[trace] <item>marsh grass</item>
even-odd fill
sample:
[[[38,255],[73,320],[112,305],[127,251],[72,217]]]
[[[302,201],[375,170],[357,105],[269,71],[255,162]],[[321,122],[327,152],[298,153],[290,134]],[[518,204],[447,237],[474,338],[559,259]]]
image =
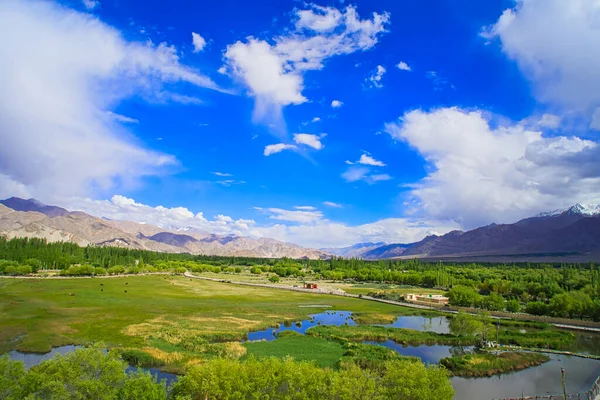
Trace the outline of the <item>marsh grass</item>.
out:
[[[420,345],[424,344],[431,345],[450,345],[467,346],[476,344],[478,338],[472,337],[464,337],[447,334],[439,334],[432,332],[398,328],[390,328],[378,326],[317,326],[311,328],[307,331],[307,335],[321,338],[336,340],[363,341],[373,341],[382,342],[388,340],[392,340],[397,343],[409,345]]]
[[[155,358],[164,363],[176,362],[175,370],[188,361],[203,359],[206,343],[239,341],[246,338],[247,332],[277,326],[284,321],[298,321],[308,319],[310,314],[328,310],[350,310],[355,312],[385,314],[402,313],[402,307],[349,298],[275,290],[167,276],[131,276],[122,278],[100,279],[0,279],[0,353],[15,349],[32,352],[47,352],[56,346],[104,342],[108,346],[149,352],[154,350],[159,356]],[[304,308],[299,306],[324,304],[329,307]]]
[[[518,371],[542,364],[551,360],[547,354],[527,352],[504,352],[499,354],[483,353],[476,353],[450,357],[442,359],[439,363],[451,371],[453,375],[459,376],[472,377],[491,376],[513,371]]]
[[[369,313],[367,314],[362,313],[358,314],[353,314],[352,318],[356,323],[361,325],[370,324],[390,324],[394,322],[397,318],[397,316],[389,314],[381,314]]]
[[[264,341],[260,342],[249,342],[242,344],[247,350],[247,357],[253,356],[259,359],[263,358],[274,357],[285,359],[287,357],[291,357],[297,361],[314,361],[317,366],[324,367],[334,367],[345,352],[342,344],[336,342],[314,337],[309,337],[298,334],[287,334],[280,335],[277,340],[268,342]]]

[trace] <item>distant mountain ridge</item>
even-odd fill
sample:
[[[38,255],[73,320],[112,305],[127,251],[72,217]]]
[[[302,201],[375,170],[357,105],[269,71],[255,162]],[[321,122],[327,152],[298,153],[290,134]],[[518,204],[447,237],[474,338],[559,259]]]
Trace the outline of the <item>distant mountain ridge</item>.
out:
[[[326,248],[320,249],[329,254],[347,258],[363,258],[362,256],[366,253],[372,250],[381,247],[387,244],[384,242],[379,242],[375,243],[371,242],[367,242],[363,243],[358,243],[351,246],[339,248]]]
[[[285,257],[318,259],[328,257],[324,252],[266,238],[257,239],[232,235],[218,235],[192,230],[172,231],[148,224],[142,224],[129,221],[118,221],[95,217],[82,212],[70,212],[63,208],[46,205],[34,199],[22,199],[15,197],[0,201],[0,235],[8,237],[33,237],[44,238],[51,242],[68,241],[84,246],[90,245],[109,246],[165,252],[185,252],[193,254],[248,257],[275,258]]]
[[[82,212],[72,212],[60,207],[46,205],[34,199],[11,198],[0,201],[0,235],[8,237],[34,237],[45,238],[50,241],[69,241],[83,245],[113,246],[167,252],[187,252],[193,254],[274,258],[284,257],[317,259],[335,255],[347,258],[377,259],[396,258],[425,258],[432,259],[485,257],[491,261],[506,257],[525,256],[532,260],[554,255],[577,255],[581,261],[600,260],[600,205],[591,204],[587,205],[577,204],[571,207],[541,214],[510,224],[492,224],[465,232],[457,230],[441,236],[431,235],[418,242],[405,244],[399,243],[367,242],[341,248],[311,249],[267,238],[257,239],[232,235],[217,235],[188,228],[177,230],[170,230],[147,224],[98,218]]]
[[[28,199],[23,199],[16,197],[12,197],[4,200],[0,200],[0,204],[2,204],[11,209],[18,211],[28,212],[32,211],[39,212],[48,216],[48,217],[65,216],[70,212],[63,208],[55,206],[49,206],[42,203],[37,200],[32,198]]]
[[[431,235],[419,242],[408,244],[390,244],[373,249],[360,255],[365,259],[392,258],[401,258],[484,257],[524,256],[537,257],[557,255],[578,255],[583,259],[596,260],[600,259],[600,205],[592,204],[585,205],[577,204],[571,207],[541,214],[521,220],[513,224],[492,224],[465,232],[457,230],[441,236]]]

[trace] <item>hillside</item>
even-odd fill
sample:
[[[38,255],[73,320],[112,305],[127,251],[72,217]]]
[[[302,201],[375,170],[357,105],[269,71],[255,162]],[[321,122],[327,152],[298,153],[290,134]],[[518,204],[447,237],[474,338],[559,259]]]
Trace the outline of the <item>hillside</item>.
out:
[[[225,236],[204,233],[199,231],[180,233],[147,224],[141,224],[129,221],[115,221],[95,217],[82,212],[70,212],[59,207],[45,205],[34,199],[27,200],[15,198],[4,200],[0,206],[0,234],[9,238],[16,237],[31,237],[44,238],[51,242],[62,241],[73,242],[83,246],[91,245],[112,246],[167,252],[187,252],[193,254],[274,258],[288,257],[317,259],[327,256],[324,252],[266,238],[251,238],[231,235]],[[13,205],[16,209],[5,205]]]

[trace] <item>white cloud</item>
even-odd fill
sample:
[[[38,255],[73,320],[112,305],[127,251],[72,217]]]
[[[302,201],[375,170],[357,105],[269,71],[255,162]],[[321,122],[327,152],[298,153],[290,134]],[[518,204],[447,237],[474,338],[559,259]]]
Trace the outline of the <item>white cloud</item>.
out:
[[[389,174],[374,174],[369,176],[369,180],[373,183],[375,183],[381,181],[385,181],[393,179]]]
[[[321,150],[324,147],[320,140],[324,135],[317,135],[311,134],[299,133],[294,135],[294,141],[298,144],[303,144],[307,146],[311,147],[317,150]]]
[[[270,156],[270,155],[278,153],[285,150],[292,150],[297,149],[297,146],[289,144],[280,143],[278,144],[267,145],[264,150],[264,156]]]
[[[393,178],[387,174],[372,174],[370,168],[366,167],[360,167],[354,166],[348,168],[341,176],[344,180],[348,182],[352,182],[363,181],[371,185],[381,181],[391,180]]]
[[[404,218],[389,218],[366,224],[353,226],[326,220],[319,220],[310,224],[288,225],[280,224],[257,227],[254,231],[262,236],[269,237],[284,241],[296,243],[315,248],[334,247],[342,247],[358,243],[371,241],[373,242],[411,243],[421,240],[426,236],[434,233],[443,234],[458,228],[458,224],[452,223],[426,220],[416,221]]]
[[[202,51],[206,45],[206,41],[200,34],[193,32],[192,33],[192,41],[194,48],[193,52],[196,53]]]
[[[322,119],[319,117],[315,117],[310,121],[314,123],[314,122],[318,122]]]
[[[129,117],[119,114],[115,113],[111,111],[107,111],[106,113],[107,117],[111,119],[119,122],[128,123],[132,123],[136,124],[139,123],[139,120],[134,118]]]
[[[342,13],[335,8],[323,7],[311,4],[312,9],[306,10],[298,10],[296,13],[297,18],[296,25],[297,30],[305,29],[318,32],[328,32],[340,25],[342,17]]]
[[[423,180],[411,186],[411,197],[418,203],[417,207],[426,217],[434,219],[454,219],[468,229],[492,222],[512,222],[539,212],[568,206],[578,202],[599,202],[600,196],[600,148],[596,142],[573,137],[544,137],[542,132],[527,129],[519,124],[492,128],[484,114],[477,111],[467,111],[456,108],[444,108],[427,112],[417,110],[406,113],[399,122],[386,124],[386,131],[395,139],[406,141],[428,161],[430,172]]]
[[[94,9],[100,5],[100,2],[97,0],[82,0],[82,2],[85,8],[90,11]]]
[[[349,160],[345,160],[345,164],[350,165],[354,165],[355,163]]]
[[[501,43],[502,49],[507,56],[515,60],[524,73],[534,84],[536,96],[540,101],[563,107],[567,111],[577,111],[589,117],[600,104],[600,80],[597,75],[600,70],[600,55],[598,51],[600,32],[600,3],[596,0],[574,0],[570,1],[556,0],[519,0],[515,8],[505,10],[496,23],[484,29],[482,35],[489,39],[497,38]]]
[[[205,104],[203,103],[205,102],[198,98],[193,96],[189,96],[175,93],[165,93],[163,97],[166,100],[170,100],[170,101],[185,105],[198,105]]]
[[[223,186],[229,187],[233,185],[245,184],[247,182],[243,181],[239,181],[231,179],[227,180],[221,180],[214,182],[216,183]]]
[[[324,203],[323,201],[323,205],[334,208],[343,208],[343,204],[342,206],[341,204],[329,201],[325,201]]]
[[[222,177],[232,177],[233,175],[229,173],[217,172],[213,172],[214,175]]]
[[[314,206],[295,206],[294,208],[298,210],[308,211],[312,211],[317,210]]]
[[[367,154],[362,154],[358,162],[359,163],[365,165],[377,166],[381,167],[386,166],[386,164],[382,162],[375,159],[369,155]]]
[[[283,125],[282,107],[292,104],[301,104],[308,100],[303,94],[303,72],[311,70],[319,70],[323,68],[325,60],[334,56],[368,50],[376,44],[380,35],[385,32],[390,18],[388,13],[373,13],[370,19],[361,20],[354,6],[348,6],[342,11],[332,7],[322,7],[307,3],[305,10],[295,10],[296,27],[285,34],[273,38],[270,42],[252,37],[237,42],[228,46],[224,58],[229,70],[248,88],[255,100],[254,121],[267,123],[275,121],[278,126]],[[282,136],[286,132],[279,132]]]
[[[371,87],[382,88],[383,84],[381,83],[383,76],[386,72],[386,68],[380,65],[378,65],[375,70],[367,79],[368,83],[369,81]]]
[[[323,215],[321,211],[315,209],[307,210],[289,210],[278,208],[256,208],[264,213],[269,214],[269,219],[292,222],[301,223],[313,223],[322,219]]]
[[[333,100],[331,103],[331,107],[334,108],[338,108],[342,107],[344,103],[342,101],[338,100]]]
[[[120,32],[90,14],[75,11],[51,2],[0,1],[0,24],[4,32],[0,39],[0,115],[0,173],[27,190],[28,195],[48,200],[55,196],[81,195],[92,196],[135,185],[141,177],[166,173],[169,166],[178,164],[174,157],[149,149],[138,143],[118,120],[107,118],[120,102],[134,95],[150,101],[162,101],[164,85],[183,84],[220,90],[215,83],[195,70],[180,64],[176,49],[166,44],[131,42],[124,39]]]
[[[405,62],[403,61],[401,61],[395,66],[399,69],[405,71],[410,71],[412,70],[410,66]]]
[[[415,242],[434,232],[442,234],[457,228],[457,224],[435,221],[415,221],[403,218],[386,219],[367,224],[352,226],[324,219],[322,213],[316,210],[304,211],[254,207],[269,216],[269,220],[278,221],[273,224],[258,224],[252,219],[245,218],[235,219],[227,215],[217,214],[213,220],[206,219],[201,211],[195,213],[184,207],[169,208],[161,206],[154,207],[139,203],[127,197],[116,195],[109,200],[92,200],[85,198],[71,198],[69,202],[58,204],[72,210],[80,210],[96,216],[102,216],[114,220],[126,220],[154,225],[167,229],[192,228],[210,233],[242,235],[256,237],[267,237],[316,248],[329,247],[340,247],[367,241],[381,241],[401,243]]]
[[[225,225],[228,223],[232,223],[234,222],[232,218],[230,216],[226,216],[221,214],[219,214],[215,216],[215,222],[221,225]]]
[[[342,178],[348,182],[353,182],[358,181],[365,178],[370,171],[368,168],[364,167],[349,167],[341,176]]]
[[[543,114],[538,123],[539,127],[545,127],[553,129],[557,129],[560,125],[561,121],[561,117],[551,114],[546,114]]]

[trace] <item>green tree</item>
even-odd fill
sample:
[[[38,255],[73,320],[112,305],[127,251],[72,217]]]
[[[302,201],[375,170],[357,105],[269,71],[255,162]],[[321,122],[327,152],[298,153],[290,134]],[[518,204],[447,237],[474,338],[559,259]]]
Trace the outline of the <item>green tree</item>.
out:
[[[127,365],[116,353],[110,352],[104,355],[102,347],[93,347],[86,349],[79,349],[64,356],[58,356],[31,369],[24,378],[22,388],[23,395],[28,398],[55,400],[119,400],[123,399],[156,400],[166,400],[166,389],[164,383],[156,383],[149,373],[139,371],[133,375],[126,372]]]
[[[278,275],[272,275],[269,277],[269,281],[273,283],[277,283],[281,280],[280,279]]]
[[[479,294],[473,289],[469,287],[461,286],[456,286],[450,290],[448,294],[449,300],[452,305],[467,307],[471,307],[479,303]]]
[[[494,292],[493,291],[490,295],[483,297],[482,301],[482,305],[484,309],[492,311],[501,311],[505,309],[505,305],[504,300],[502,296]]]
[[[430,399],[449,400],[453,398],[454,393],[446,370],[437,366],[424,366],[420,361],[396,360],[383,362],[383,368],[379,371],[364,370],[353,364],[347,366],[338,371],[319,368],[315,364],[306,362],[296,362],[289,358],[284,360],[273,358],[257,360],[252,357],[246,361],[217,359],[209,360],[203,364],[190,368],[184,377],[174,384],[172,393],[175,400],[194,399],[248,399],[309,400],[331,399],[344,400],[366,399],[379,400],[393,399],[412,400]]]
[[[519,312],[520,308],[520,303],[519,301],[515,299],[510,299],[512,300],[508,300],[506,304],[506,310],[514,313]]]
[[[9,400],[19,400],[23,398],[22,389],[23,380],[25,376],[25,370],[22,362],[13,361],[6,355],[0,357],[0,399]]]
[[[260,267],[254,266],[250,269],[250,272],[253,274],[260,274],[262,273],[262,269]]]
[[[549,302],[548,307],[553,316],[558,317],[568,318],[572,318],[575,312],[575,302],[570,293],[563,293],[554,296]]]
[[[450,330],[454,335],[461,336],[473,336],[478,333],[481,329],[481,322],[477,320],[474,316],[463,312],[460,312],[451,318],[449,325]]]

